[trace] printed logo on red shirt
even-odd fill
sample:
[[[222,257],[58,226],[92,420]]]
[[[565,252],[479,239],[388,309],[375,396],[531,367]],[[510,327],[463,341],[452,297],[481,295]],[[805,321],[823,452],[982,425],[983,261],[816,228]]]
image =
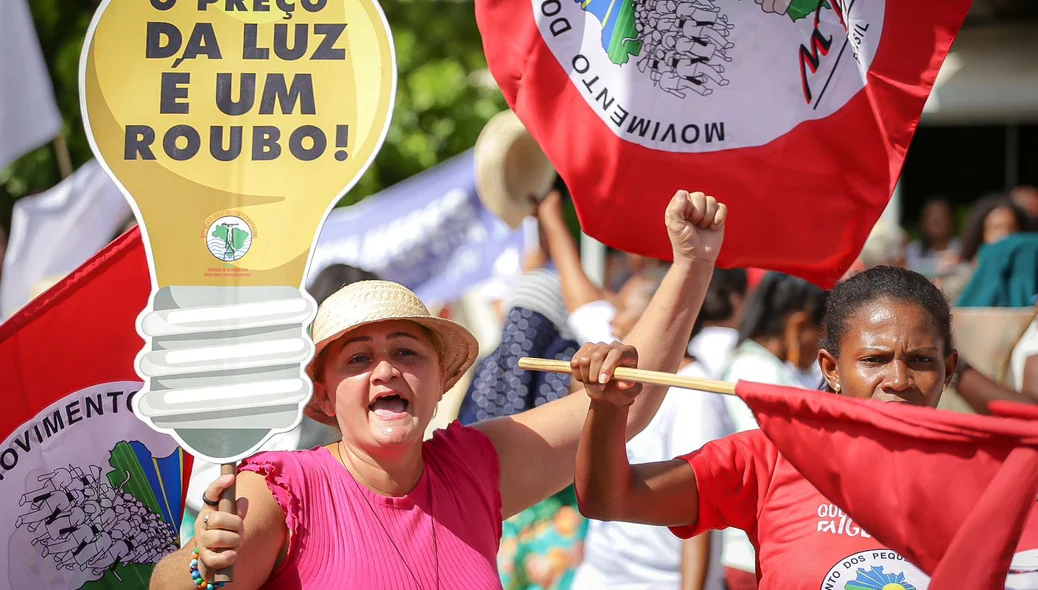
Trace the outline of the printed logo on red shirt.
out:
[[[840,509],[836,505],[830,504],[821,504],[818,508],[817,514],[819,518],[815,533],[828,533],[853,537],[872,538],[869,534],[858,526]]]
[[[848,556],[832,567],[823,579],[821,590],[926,590],[930,584],[928,576],[895,551],[877,549],[864,551]]]

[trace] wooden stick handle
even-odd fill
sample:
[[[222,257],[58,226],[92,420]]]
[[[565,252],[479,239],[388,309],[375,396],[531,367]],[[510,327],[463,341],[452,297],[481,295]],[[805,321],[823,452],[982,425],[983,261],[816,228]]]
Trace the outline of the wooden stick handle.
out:
[[[620,367],[614,371],[614,376],[617,380],[674,387],[730,395],[735,395],[735,385],[724,381],[702,379],[677,375],[669,373]],[[567,374],[571,374],[570,362],[527,357],[522,357],[518,363],[519,367],[525,370]]]
[[[218,511],[232,514],[236,514],[236,482],[233,482],[229,487],[224,490],[220,497],[219,502]],[[221,582],[228,583],[233,582],[233,565],[215,573],[214,582]],[[237,463],[221,464],[221,475],[236,474]]]
[[[59,166],[59,170],[63,179],[69,177],[73,172],[72,163],[68,146],[63,132],[59,132],[53,143],[55,150],[56,158]]]

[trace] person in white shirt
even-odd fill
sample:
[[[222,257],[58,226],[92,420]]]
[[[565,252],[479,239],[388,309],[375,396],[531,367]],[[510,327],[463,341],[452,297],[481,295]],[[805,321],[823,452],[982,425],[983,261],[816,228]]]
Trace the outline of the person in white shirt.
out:
[[[747,289],[747,274],[745,269],[718,269],[714,271],[700,314],[697,318],[693,336],[688,349],[689,354],[699,362],[709,379],[720,379],[738,339],[738,327],[742,317]]]
[[[723,573],[720,566],[721,532],[711,532],[706,536],[686,541],[677,538],[665,528],[639,524],[590,520],[584,550],[584,560],[577,569],[571,588],[575,590],[596,590],[604,588],[624,590],[724,590]],[[626,444],[629,461],[652,462],[687,453],[700,448],[706,443],[733,433],[734,429],[728,417],[722,395],[673,388],[668,392],[659,410],[647,428]],[[700,364],[690,360],[677,374],[699,378],[708,378]]]
[[[582,562],[578,567],[570,588],[574,590],[624,589],[699,590],[724,590],[720,563],[720,533],[713,533],[684,541],[676,538],[666,528],[615,522],[589,521]],[[649,266],[628,279],[614,296],[592,284],[581,267],[578,250],[562,218],[559,193],[552,193],[538,208],[538,217],[550,256],[559,274],[563,296],[569,313],[567,324],[578,344],[622,340],[641,316],[666,273],[666,267]],[[627,444],[627,452],[632,461],[659,461],[698,449],[705,443],[733,432],[722,397],[714,394],[672,388],[647,428]],[[702,365],[688,357],[679,374],[697,377],[708,377]]]
[[[597,590],[602,588],[636,590],[648,589],[675,590],[724,590],[721,562],[721,533],[715,532],[685,541],[678,539],[665,528],[628,523],[590,520],[584,547],[584,561],[578,566],[571,590]],[[723,397],[715,394],[673,388],[668,392],[660,409],[645,430],[627,443],[628,457],[633,461],[659,461],[696,450],[708,442],[734,432]],[[622,330],[611,325],[610,320],[616,317],[615,308],[605,300],[597,300],[579,307],[570,317],[569,324],[581,342],[617,340]],[[709,378],[702,365],[690,357],[678,374],[701,378]],[[636,291],[621,300],[627,313],[638,313],[639,295]],[[653,289],[659,284],[641,274],[631,279],[643,281],[637,289]]]
[[[804,387],[798,369],[817,358],[821,331],[821,321],[825,311],[826,291],[804,280],[784,274],[769,272],[749,297],[739,329],[739,341],[732,354],[722,379],[733,383],[742,380],[793,387]],[[745,532],[732,528],[722,531],[723,547],[721,561],[725,569],[726,584],[732,589],[755,588],[755,551]],[[724,401],[736,433],[759,428],[752,412],[744,402],[733,396],[724,396]]]

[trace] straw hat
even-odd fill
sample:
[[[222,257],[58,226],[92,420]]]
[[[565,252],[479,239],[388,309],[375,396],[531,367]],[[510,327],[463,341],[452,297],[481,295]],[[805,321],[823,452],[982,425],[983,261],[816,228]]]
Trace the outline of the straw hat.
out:
[[[476,188],[480,199],[486,208],[514,229],[521,225],[523,218],[534,213],[535,207],[531,197],[537,200],[543,199],[550,190],[555,180],[556,173],[551,163],[512,110],[506,110],[494,116],[485,126],[477,140],[474,151]]]
[[[453,321],[433,316],[415,294],[400,284],[387,281],[360,281],[344,287],[327,298],[320,306],[313,324],[312,337],[316,346],[314,357],[306,369],[311,379],[315,378],[315,364],[324,348],[349,332],[366,325],[389,320],[406,320],[419,324],[431,332],[445,371],[445,390],[449,390],[461,377],[477,358],[478,346],[476,339],[468,330]],[[308,407],[307,416],[326,422],[326,417],[313,399]]]

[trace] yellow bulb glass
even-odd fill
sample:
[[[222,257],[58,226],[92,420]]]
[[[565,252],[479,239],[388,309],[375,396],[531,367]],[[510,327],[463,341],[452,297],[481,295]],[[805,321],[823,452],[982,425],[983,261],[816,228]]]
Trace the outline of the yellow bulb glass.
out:
[[[248,455],[273,433],[294,428],[313,387],[301,372],[314,350],[304,328],[316,312],[313,302],[301,289],[321,225],[339,197],[355,184],[377,153],[388,129],[395,91],[396,73],[391,36],[380,6],[373,0],[105,0],[94,17],[82,54],[80,80],[84,119],[96,156],[124,190],[140,222],[152,269],[153,299],[138,324],[147,346],[138,359],[138,371],[147,383],[135,402],[138,415],[160,430],[169,432],[200,457],[227,462]]]

